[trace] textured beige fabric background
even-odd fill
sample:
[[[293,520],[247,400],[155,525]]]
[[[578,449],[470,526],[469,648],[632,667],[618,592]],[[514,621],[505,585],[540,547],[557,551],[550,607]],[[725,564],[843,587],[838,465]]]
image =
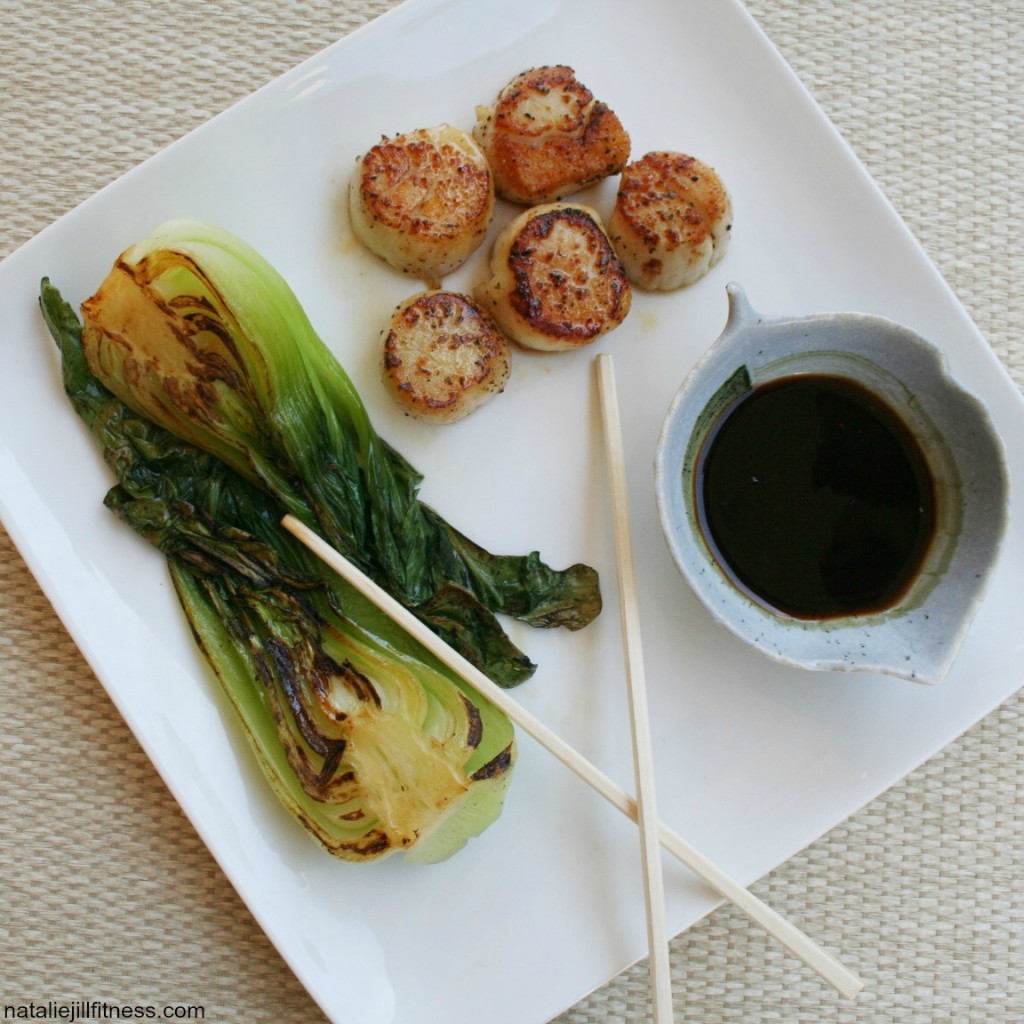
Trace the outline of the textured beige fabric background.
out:
[[[0,1003],[103,998],[120,1002],[200,1004],[217,1024],[314,1024],[324,1018],[270,946],[186,822],[5,537],[0,544]],[[861,971],[869,987],[856,1003],[842,1003],[738,914],[724,908],[672,943],[679,1022],[833,1021],[850,1024],[1024,1021],[1024,767],[1020,694],[895,788],[758,884],[754,891]],[[749,8],[868,166],[1022,387],[1022,83],[1024,2],[965,0],[748,0]],[[73,2],[0,0],[0,255],[5,255],[92,192],[236,100],[393,4],[384,0],[180,0],[173,4],[112,0]],[[560,1024],[646,1020],[646,972],[637,967],[557,1018]]]

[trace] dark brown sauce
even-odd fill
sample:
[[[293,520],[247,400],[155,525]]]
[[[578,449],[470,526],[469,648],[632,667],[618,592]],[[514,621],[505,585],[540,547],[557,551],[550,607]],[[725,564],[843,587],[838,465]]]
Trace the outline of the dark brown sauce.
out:
[[[895,412],[867,389],[845,378],[807,374],[783,378],[754,388],[723,413],[703,446],[694,478],[701,528],[717,560],[736,584],[764,603],[797,619],[828,618],[882,611],[897,602],[918,573],[935,528],[935,487],[918,443]]]

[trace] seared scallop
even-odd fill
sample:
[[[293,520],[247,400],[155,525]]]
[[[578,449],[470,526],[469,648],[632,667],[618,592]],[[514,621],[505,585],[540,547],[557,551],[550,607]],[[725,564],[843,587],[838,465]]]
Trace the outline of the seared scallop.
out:
[[[429,290],[413,296],[397,307],[383,338],[382,379],[387,391],[410,416],[439,423],[450,423],[464,417],[504,390],[510,371],[509,345],[491,318],[469,297],[449,291]]]
[[[590,90],[578,81],[572,68],[560,65],[534,68],[517,76],[499,93],[494,107],[479,106],[474,134],[484,150],[494,174],[496,189],[501,197],[520,204],[537,204],[555,201],[607,176],[619,173],[629,158],[630,140],[618,117],[607,105],[596,100]]]
[[[494,206],[494,186],[489,166],[479,146],[468,133],[446,124],[384,139],[359,158],[349,188],[350,219],[355,236],[370,250],[399,271],[418,277],[433,287],[465,261],[485,239]]]
[[[591,343],[623,322],[631,306],[631,285],[595,211],[583,205],[556,203],[531,208],[514,219],[497,239],[491,256],[491,277],[479,286],[475,294],[509,338],[529,348],[551,351],[571,350]]]
[[[729,194],[715,170],[694,157],[677,152],[660,151],[647,154],[623,169],[615,205],[608,224],[609,236],[633,284],[654,290],[672,290],[695,282],[724,257],[729,243],[733,214]]]

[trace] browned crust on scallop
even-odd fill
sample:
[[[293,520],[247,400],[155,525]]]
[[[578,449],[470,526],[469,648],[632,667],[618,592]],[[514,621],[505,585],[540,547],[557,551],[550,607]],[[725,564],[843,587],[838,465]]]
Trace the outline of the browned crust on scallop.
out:
[[[383,344],[383,372],[385,383],[406,411],[412,415],[440,421],[457,419],[503,389],[509,377],[508,347],[506,340],[488,315],[468,297],[454,292],[438,291],[424,294],[397,309]],[[424,328],[423,320],[433,321],[437,326],[427,325],[432,333],[428,344],[424,345],[418,331]],[[406,339],[415,334],[418,340],[416,344],[407,343]]]
[[[515,78],[500,94],[494,110],[489,157],[499,195],[516,202],[541,202],[553,200],[621,171],[630,155],[630,139],[616,114],[603,102],[595,102],[592,92],[576,79],[573,68],[559,65],[532,69]],[[547,93],[555,88],[564,89],[569,99],[557,134],[543,137],[551,131],[551,125],[536,125],[520,114],[519,105],[528,91]]]
[[[384,139],[365,154],[359,174],[358,189],[363,206],[372,218],[394,229],[400,229],[415,237],[448,240],[458,237],[468,225],[488,220],[492,201],[492,186],[489,171],[453,145],[445,144],[439,147],[431,141],[400,137],[395,140]]]
[[[509,302],[515,312],[537,332],[567,344],[586,344],[625,319],[631,305],[631,288],[625,271],[603,230],[585,210],[569,206],[541,212],[529,219],[511,245],[508,260],[514,283]],[[566,252],[553,247],[549,241],[555,227],[560,224],[568,226],[586,253]]]
[[[658,248],[670,253],[684,245],[692,247],[704,241],[711,232],[710,225],[721,220],[729,209],[729,199],[725,189],[714,172],[695,157],[674,152],[651,152],[623,169],[616,202],[616,214],[652,254]],[[644,267],[653,274],[660,270],[660,260],[653,259]]]

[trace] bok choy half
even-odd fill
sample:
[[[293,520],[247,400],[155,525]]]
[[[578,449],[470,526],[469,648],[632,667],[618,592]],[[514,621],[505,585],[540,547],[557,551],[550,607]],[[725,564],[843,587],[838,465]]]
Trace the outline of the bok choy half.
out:
[[[598,614],[602,605],[596,571],[582,564],[555,572],[535,552],[525,556],[495,556],[482,549],[418,499],[421,475],[375,432],[363,403],[348,375],[314,330],[294,293],[275,269],[247,244],[219,227],[195,220],[170,221],[122,254],[96,294],[83,304],[83,352],[95,377],[130,407],[194,446],[215,455],[315,531],[500,685],[512,686],[529,677],[536,667],[513,645],[495,617],[504,613],[535,626],[582,628]]]
[[[330,852],[346,860],[366,861],[403,849],[412,860],[431,862],[449,857],[499,816],[515,757],[514,731],[506,717],[446,669],[280,528],[277,503],[218,459],[197,449],[129,409],[92,375],[83,356],[77,315],[46,280],[39,299],[46,323],[60,348],[65,391],[102,450],[118,481],[104,503],[166,555],[170,574],[197,641],[231,702],[266,778],[280,801]]]

